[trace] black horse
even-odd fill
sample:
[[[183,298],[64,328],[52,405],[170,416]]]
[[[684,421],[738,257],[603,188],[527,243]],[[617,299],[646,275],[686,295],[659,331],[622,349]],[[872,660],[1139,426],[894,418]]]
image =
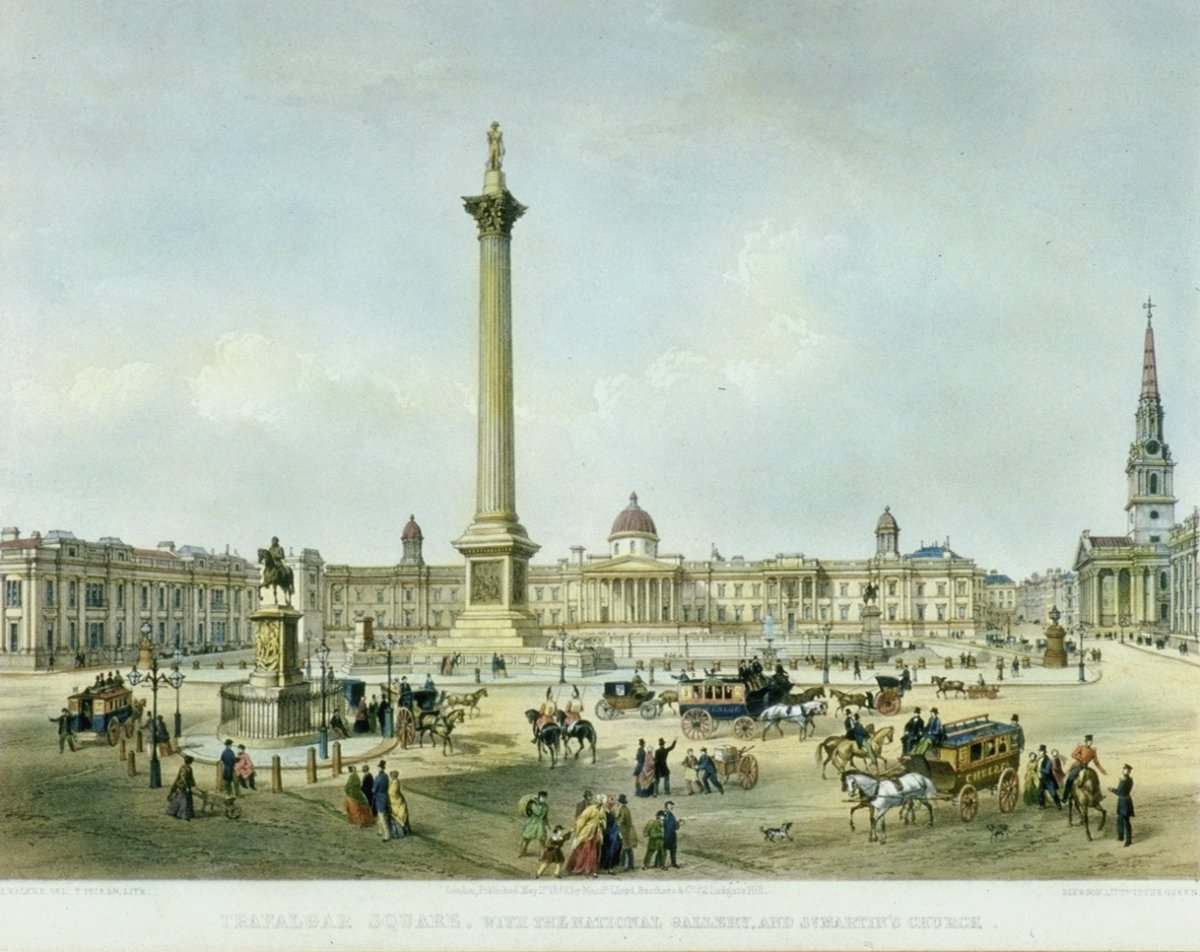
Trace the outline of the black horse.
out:
[[[579,719],[574,724],[566,725],[566,712],[558,711],[556,715],[557,722],[561,732],[564,745],[564,756],[570,754],[569,744],[572,739],[577,740],[580,745],[573,756],[577,759],[586,744],[591,746],[591,762],[595,764],[595,751],[597,739],[596,732],[591,722],[585,719]]]
[[[541,713],[535,709],[527,709],[525,713],[526,718],[534,730],[534,741],[537,745],[539,762],[542,758],[543,749],[549,753],[552,770],[556,764],[559,747],[563,740],[562,731],[557,723],[548,723],[538,729],[536,725]]]

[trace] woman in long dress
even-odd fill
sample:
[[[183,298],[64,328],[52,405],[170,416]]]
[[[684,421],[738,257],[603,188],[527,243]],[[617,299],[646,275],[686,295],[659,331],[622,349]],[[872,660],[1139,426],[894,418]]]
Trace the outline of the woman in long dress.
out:
[[[195,783],[192,766],[194,759],[191,755],[185,755],[184,762],[180,767],[174,782],[168,794],[167,814],[176,818],[189,821],[195,814],[194,809],[193,790]]]
[[[362,788],[362,784],[357,773],[352,770],[349,774],[344,788],[345,794],[344,806],[350,822],[363,827],[369,827],[376,821]]]
[[[367,705],[365,698],[361,698],[356,708],[353,730],[355,734],[368,733],[370,730]]]
[[[599,855],[606,815],[601,801],[597,800],[593,802],[581,812],[575,823],[575,844],[568,862],[568,873],[593,876],[598,876]]]
[[[645,798],[653,796],[656,776],[655,763],[653,755],[647,751],[640,771],[635,780],[635,792],[637,796]]]
[[[1037,806],[1041,800],[1040,789],[1040,773],[1037,753],[1029,753],[1027,760],[1023,797],[1024,803],[1029,806]]]
[[[602,833],[599,864],[599,868],[611,874],[615,873],[620,864],[622,841],[617,822],[617,802],[615,796],[609,795],[606,799],[604,809],[604,827]]]
[[[392,770],[389,775],[391,781],[388,787],[388,796],[390,811],[390,833],[393,838],[402,838],[408,836],[411,832],[407,802],[399,786],[399,770]]]

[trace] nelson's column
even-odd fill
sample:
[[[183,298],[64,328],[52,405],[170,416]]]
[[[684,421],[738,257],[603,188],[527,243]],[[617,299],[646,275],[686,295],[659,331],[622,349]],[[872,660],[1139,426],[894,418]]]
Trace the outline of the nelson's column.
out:
[[[510,246],[513,224],[526,210],[506,188],[502,164],[504,149],[499,123],[493,122],[487,135],[489,151],[482,195],[463,197],[465,208],[478,224],[480,256],[479,373],[476,513],[463,536],[453,543],[467,562],[465,607],[456,618],[448,645],[496,650],[522,646],[541,632],[526,605],[527,564],[539,546],[531,541],[519,521],[515,500]]]

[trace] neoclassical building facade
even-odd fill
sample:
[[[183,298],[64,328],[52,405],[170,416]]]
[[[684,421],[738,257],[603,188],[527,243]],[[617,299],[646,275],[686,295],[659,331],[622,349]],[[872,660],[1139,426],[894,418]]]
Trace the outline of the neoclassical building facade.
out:
[[[131,659],[146,625],[151,641],[168,653],[178,647],[192,652],[241,645],[249,638],[248,617],[257,604],[259,572],[238,554],[219,554],[197,546],[162,543],[155,549],[137,548],[117,538],[83,541],[67,531],[32,532],[24,536],[11,526],[0,533],[0,570],[4,598],[0,610],[0,666],[7,668],[44,668],[69,665],[80,651],[91,664],[122,663]]]
[[[634,493],[611,525],[603,552],[589,553],[580,545],[554,564],[529,564],[526,602],[548,638],[564,630],[570,635],[610,647],[618,657],[726,649],[742,653],[762,649],[767,632],[776,646],[796,655],[820,654],[827,630],[834,650],[853,650],[862,633],[863,596],[869,583],[876,583],[884,641],[908,641],[932,635],[947,637],[974,632],[986,604],[985,571],[944,544],[925,545],[901,555],[897,519],[886,509],[875,526],[874,553],[855,559],[826,559],[785,552],[765,559],[722,558],[717,552],[703,562],[660,551],[660,537],[654,520]],[[310,561],[303,572],[320,575],[321,632],[311,619],[308,636],[352,642],[357,624],[369,617],[377,640],[390,635],[398,643],[452,645],[451,631],[464,599],[464,566],[428,566],[421,555],[423,532],[412,518],[402,531],[403,558],[392,566],[351,566]]]

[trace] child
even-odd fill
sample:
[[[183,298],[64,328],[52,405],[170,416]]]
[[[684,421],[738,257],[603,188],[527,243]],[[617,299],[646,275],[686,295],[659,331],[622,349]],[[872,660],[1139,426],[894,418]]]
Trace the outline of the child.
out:
[[[561,870],[564,860],[562,849],[563,845],[570,835],[570,831],[565,831],[561,825],[556,825],[547,840],[540,864],[534,878],[539,878],[550,863],[555,864],[554,874],[555,878],[561,878]]]

